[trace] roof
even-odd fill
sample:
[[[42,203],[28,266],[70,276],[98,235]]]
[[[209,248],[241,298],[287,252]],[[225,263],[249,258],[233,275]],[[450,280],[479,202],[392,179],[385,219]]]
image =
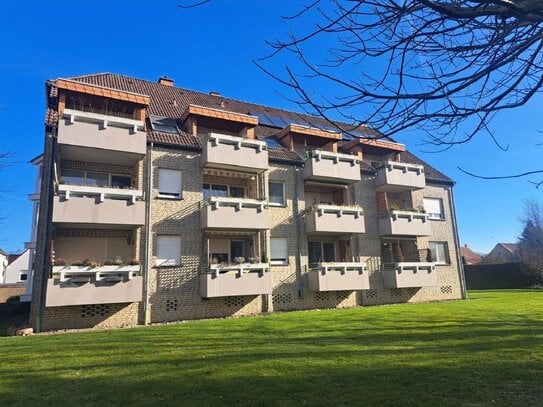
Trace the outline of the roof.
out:
[[[114,89],[129,94],[149,96],[148,114],[175,119],[181,122],[184,116],[191,106],[198,106],[204,108],[250,116],[261,115],[271,118],[277,118],[295,122],[300,122],[318,129],[329,129],[334,125],[321,117],[265,106],[229,98],[216,94],[209,94],[200,92],[112,73],[99,73],[68,78],[68,82],[81,82],[99,88]],[[183,131],[179,135],[159,132],[149,130],[148,135],[149,141],[161,144],[199,149],[202,147],[198,138]],[[451,179],[410,153],[406,151],[401,153],[402,161],[424,165],[427,178],[449,183],[453,183]],[[282,161],[302,164],[303,160],[298,154],[285,148],[268,148],[270,160]],[[354,131],[370,138],[382,138],[390,142],[395,142],[390,138],[384,137],[374,129],[362,126],[352,130],[352,125],[338,122],[334,124],[349,131]],[[275,135],[279,133],[281,129],[267,126],[261,123],[255,127],[255,134],[259,138]],[[58,121],[58,113],[48,108],[46,116],[46,123],[51,124]],[[52,85],[50,95],[55,95]],[[55,80],[48,83],[55,84]]]
[[[517,254],[518,248],[518,244],[516,243],[497,243],[497,245],[501,246],[512,254]]]
[[[477,264],[481,262],[482,260],[481,256],[474,252],[466,245],[460,248],[462,258],[463,258],[466,264]]]
[[[23,253],[22,251],[21,253],[9,254],[8,257],[8,264],[10,264],[12,263],[20,257]]]

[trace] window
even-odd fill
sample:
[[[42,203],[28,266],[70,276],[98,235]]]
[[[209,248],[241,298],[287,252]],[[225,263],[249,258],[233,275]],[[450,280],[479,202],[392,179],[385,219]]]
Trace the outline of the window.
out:
[[[20,273],[19,277],[19,281],[27,281],[28,277],[28,274],[26,273]]]
[[[180,170],[176,170],[160,168],[158,170],[158,185],[159,197],[163,198],[167,198],[180,199],[181,197],[182,174]]]
[[[429,247],[431,254],[432,262],[439,264],[450,264],[448,246],[447,242],[429,242]]]
[[[131,177],[127,175],[118,175],[112,174],[111,177],[111,187],[116,188],[129,189],[131,186]]]
[[[86,185],[88,186],[101,187],[108,187],[109,182],[108,178],[109,178],[107,173],[89,172],[87,172],[86,179]]]
[[[104,173],[102,172],[96,172],[77,170],[61,170],[61,179],[65,184],[70,185],[100,187],[109,187],[126,189],[130,189],[132,185],[132,177],[129,175]]]
[[[66,184],[71,185],[80,185],[78,186],[84,185],[85,181],[85,175],[84,171],[68,170],[62,170],[61,173],[61,178]]]
[[[438,198],[424,198],[423,203],[424,201],[424,207],[425,211],[428,215],[428,219],[439,220],[443,220],[444,218],[443,206],[442,199]]]
[[[172,235],[157,235],[156,244],[156,266],[173,266],[180,265],[180,258],[181,254],[180,243],[180,236]]]
[[[335,247],[334,243],[328,242],[308,242],[308,260],[310,265],[322,262],[335,262]]]
[[[204,183],[202,188],[203,194],[203,198],[206,199],[211,196],[216,197],[232,197],[243,198],[245,195],[245,188],[241,186],[224,185]]]
[[[270,238],[270,249],[271,253],[270,258],[272,265],[288,265],[287,241],[288,242],[287,238]]]
[[[274,206],[286,206],[285,193],[285,183],[283,182],[269,181],[269,203]]]

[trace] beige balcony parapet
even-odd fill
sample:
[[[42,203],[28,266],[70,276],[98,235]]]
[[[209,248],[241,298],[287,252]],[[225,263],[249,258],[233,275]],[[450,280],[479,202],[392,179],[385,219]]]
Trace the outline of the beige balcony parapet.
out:
[[[101,124],[105,130],[109,126],[130,129],[134,134],[139,130],[144,130],[144,123],[143,121],[103,114],[76,110],[72,109],[64,109],[63,113],[63,117],[69,119],[70,124],[73,124],[78,121]]]
[[[346,184],[356,182],[361,180],[359,161],[356,156],[346,154],[336,153],[320,150],[315,150],[311,152],[310,157],[306,159],[304,167],[304,179],[309,180],[332,181]]]
[[[431,235],[431,227],[428,221],[428,215],[425,213],[401,210],[391,210],[388,216],[379,219],[379,232],[380,236],[427,236]]]
[[[242,168],[250,172],[259,172],[268,169],[268,153],[266,143],[262,141],[233,136],[211,133],[204,138],[204,142],[201,160],[203,166],[231,168],[231,169]]]
[[[359,262],[322,262],[309,269],[308,277],[309,289],[312,291],[345,291],[369,289],[369,277],[366,265]]]
[[[95,196],[99,198],[99,202],[103,202],[106,198],[124,199],[134,203],[143,197],[143,191],[139,190],[101,187],[81,186],[75,185],[59,184],[58,187],[59,192],[63,194],[64,197],[67,201],[72,196]]]
[[[53,268],[53,277],[47,280],[46,307],[95,304],[122,303],[138,302],[142,300],[143,277],[139,273],[139,266],[104,266],[91,269],[86,267],[70,266],[58,266]]]
[[[425,188],[425,180],[424,167],[421,165],[398,162],[388,161],[382,167],[378,168],[375,180],[376,191],[395,192],[399,192],[405,190],[413,190]]]
[[[106,265],[90,268],[92,267],[80,266],[54,266],[52,272],[53,277],[54,279],[57,275],[60,282],[65,282],[74,278],[82,280],[93,281],[101,281],[110,278],[119,277],[119,276],[127,280],[130,280],[138,274],[140,270],[140,265]]]
[[[249,264],[251,263],[242,263],[244,264],[223,266],[219,265],[211,265],[208,273],[204,273],[200,275],[200,293],[203,298],[271,294],[272,290],[272,285],[271,274],[269,271],[269,264],[265,263]]]
[[[384,263],[382,273],[385,287],[390,288],[410,288],[434,286],[438,286],[438,279],[434,263],[422,262],[400,262],[398,263]]]
[[[201,209],[201,224],[202,228],[231,229],[242,229],[263,230],[269,228],[268,209],[268,200],[263,200],[240,198],[210,197],[206,205]]]
[[[72,146],[98,150],[95,155],[99,154],[99,150],[104,150],[127,153],[132,159],[123,158],[132,164],[146,154],[146,142],[147,138],[143,121],[101,114],[65,109],[63,115],[64,120],[60,120],[57,139],[60,146]],[[70,152],[75,155],[71,159],[76,159],[80,156],[82,160],[88,159],[88,153],[76,152]]]
[[[365,233],[365,222],[361,206],[342,206],[323,204],[317,204],[312,207],[312,211],[306,215],[305,219],[306,233],[319,233],[342,234],[346,234]]]

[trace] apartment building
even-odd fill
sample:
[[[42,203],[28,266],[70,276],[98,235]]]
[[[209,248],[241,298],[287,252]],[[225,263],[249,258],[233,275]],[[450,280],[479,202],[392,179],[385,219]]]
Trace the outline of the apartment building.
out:
[[[175,87],[172,79],[164,77],[155,82],[107,73],[47,81],[44,153],[40,161],[37,210],[33,259],[31,322],[36,330],[120,326],[280,311],[458,299],[465,295],[456,228],[452,180],[407,151],[405,146],[366,127],[342,131],[319,118]]]

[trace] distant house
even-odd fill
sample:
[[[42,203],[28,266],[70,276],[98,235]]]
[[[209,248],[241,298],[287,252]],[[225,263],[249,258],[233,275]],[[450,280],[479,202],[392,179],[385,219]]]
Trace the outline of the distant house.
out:
[[[29,251],[28,249],[23,252],[18,254],[8,254],[8,264],[6,268],[2,279],[0,279],[0,283],[5,284],[26,283],[28,276],[28,271]]]
[[[515,263],[520,261],[518,254],[518,245],[515,243],[497,243],[495,247],[491,251],[484,259],[483,263],[490,264],[511,263]]]
[[[9,255],[1,249],[0,250],[0,283],[2,283],[5,277],[5,272],[6,268],[8,265],[8,257]]]
[[[472,265],[479,264],[483,261],[482,260],[481,256],[474,252],[466,245],[464,245],[464,246],[460,248],[462,259],[463,264],[468,265]]]

